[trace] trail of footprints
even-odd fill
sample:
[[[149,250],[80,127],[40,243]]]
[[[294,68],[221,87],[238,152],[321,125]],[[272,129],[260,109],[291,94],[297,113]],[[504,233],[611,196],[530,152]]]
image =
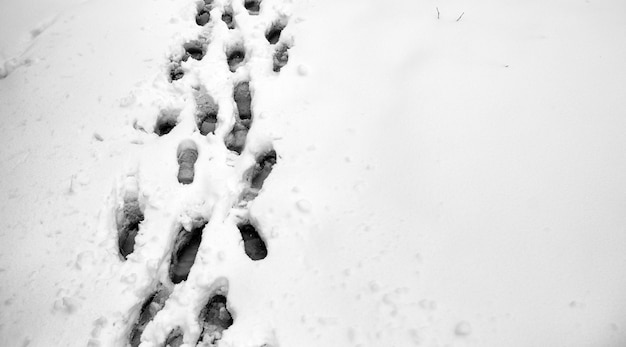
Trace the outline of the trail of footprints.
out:
[[[142,334],[151,321],[165,306],[176,285],[186,281],[195,261],[208,221],[200,218],[193,221],[189,230],[181,226],[169,255],[168,280],[158,284],[155,290],[140,304],[137,318],[132,324],[128,338],[128,346],[140,346]],[[221,20],[229,30],[238,30],[236,18],[233,13],[232,3],[221,4],[220,11],[213,11],[215,7],[212,0],[198,2],[195,22],[205,34],[183,44],[182,49],[183,53],[179,58],[170,60],[167,73],[171,84],[185,78],[187,72],[183,63],[190,59],[201,60],[205,57],[209,44],[207,32]],[[223,140],[225,148],[239,156],[244,151],[248,134],[254,123],[252,80],[248,79],[233,81],[234,123]],[[215,289],[199,314],[197,319],[202,329],[197,345],[216,346],[224,331],[234,323],[228,304],[227,284]],[[141,226],[144,219],[144,208],[139,200],[137,189],[131,189],[125,194],[122,207],[117,210],[118,245],[120,258],[124,261],[135,251],[135,238],[141,231]],[[246,171],[242,179],[245,187],[237,199],[237,206],[244,207],[256,198],[278,160],[277,154],[270,146],[268,150],[257,156],[255,164]],[[219,116],[220,106],[203,85],[192,87],[196,108],[194,116],[197,130],[203,136],[213,136],[218,128],[229,125],[220,123]],[[237,225],[243,244],[243,252],[253,261],[260,261],[268,256],[268,248],[260,230],[247,211]],[[192,185],[195,179],[195,167],[199,157],[199,147],[191,138],[179,142],[176,152],[178,168],[177,180],[182,185]],[[266,29],[264,36],[274,52],[271,69],[277,73],[288,63],[288,51],[291,45],[281,41],[281,34],[288,21],[287,16],[280,16]],[[159,136],[167,136],[178,124],[181,110],[163,109],[158,116],[153,131]],[[241,41],[231,43],[224,51],[228,69],[233,74],[246,63],[246,49]],[[180,328],[172,329],[162,345],[174,347],[183,345],[184,335]],[[248,16],[256,16],[264,9],[260,0],[245,0],[243,4]],[[221,13],[221,17],[215,18],[214,13]],[[137,188],[138,182],[129,182]],[[131,181],[137,178],[129,177]]]

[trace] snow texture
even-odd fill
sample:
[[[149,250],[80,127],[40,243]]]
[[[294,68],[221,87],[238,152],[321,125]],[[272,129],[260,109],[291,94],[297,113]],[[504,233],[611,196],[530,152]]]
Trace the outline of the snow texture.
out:
[[[45,0],[41,2],[0,2],[0,175],[0,346],[214,346],[218,347],[561,346],[626,346],[626,216],[625,96],[626,67],[626,5],[618,0],[558,2],[462,1],[196,0]]]

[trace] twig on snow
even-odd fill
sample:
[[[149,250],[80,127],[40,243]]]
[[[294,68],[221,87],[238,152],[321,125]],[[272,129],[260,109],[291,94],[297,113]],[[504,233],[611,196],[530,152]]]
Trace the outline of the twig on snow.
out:
[[[439,7],[436,7],[437,15],[437,19],[440,19],[440,12],[438,8]]]
[[[464,11],[456,20],[456,22],[460,21],[464,14]]]

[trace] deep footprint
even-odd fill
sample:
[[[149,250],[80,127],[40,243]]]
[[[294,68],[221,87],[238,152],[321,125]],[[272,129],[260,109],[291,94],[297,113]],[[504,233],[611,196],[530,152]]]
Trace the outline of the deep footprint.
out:
[[[209,343],[211,345],[215,344],[222,336],[223,331],[229,328],[233,323],[233,319],[231,314],[227,308],[227,298],[223,295],[217,294],[212,297],[200,314],[200,319],[202,327],[201,337],[199,342]]]
[[[212,0],[204,0],[204,2],[200,4],[199,5],[198,12],[196,16],[196,21],[197,25],[202,26],[206,25],[210,20],[210,15]]]
[[[268,254],[265,242],[262,239],[254,226],[248,222],[237,226],[241,234],[242,238],[244,242],[244,249],[247,256],[252,260],[256,261],[264,259]]]
[[[217,117],[219,109],[218,105],[210,95],[205,92],[196,95],[196,106],[197,104],[196,119],[197,125],[199,130],[202,135],[206,135],[215,131],[217,124]]]
[[[242,120],[244,121],[237,120],[233,127],[233,129],[229,135],[225,138],[225,144],[228,150],[241,154],[244,149],[251,123],[251,120]]]
[[[260,11],[260,0],[245,0],[244,5],[244,7],[248,10],[249,14],[254,15],[258,15]]]
[[[140,223],[145,219],[139,203],[136,199],[134,200],[125,201],[122,210],[118,212],[117,222],[118,234],[118,245],[120,254],[123,259],[126,260],[128,255],[134,251],[135,239],[139,231]]]
[[[170,294],[169,290],[160,283],[156,290],[144,303],[140,311],[139,317],[134,326],[129,337],[129,344],[133,347],[139,346],[141,342],[141,336],[146,326],[164,306],[166,301]]]
[[[204,41],[198,40],[194,40],[184,44],[183,46],[185,53],[182,58],[183,61],[187,61],[189,57],[190,57],[196,60],[201,60],[204,56],[206,52],[205,45]]]
[[[282,31],[285,27],[284,23],[279,22],[275,22],[266,33],[265,37],[270,44],[275,44],[279,41]]]
[[[232,50],[228,53],[227,60],[230,72],[235,72],[237,69],[243,62],[245,58],[245,52],[243,49],[239,48],[236,48]]]
[[[184,140],[178,145],[177,155],[179,167],[179,171],[177,176],[179,183],[186,184],[190,184],[193,182],[195,174],[195,163],[198,157],[198,152],[196,144],[191,140]]]
[[[244,81],[237,84],[234,88],[233,97],[236,104],[238,113],[239,119],[243,120],[252,119],[251,106],[251,101],[252,99],[250,90],[250,86],[248,81]]]
[[[193,230],[189,231],[182,229],[176,239],[172,253],[169,274],[171,280],[175,285],[187,279],[189,272],[195,261],[202,237],[202,232],[207,222],[205,221],[199,221],[194,224]]]
[[[288,51],[289,47],[287,45],[283,44],[282,43],[276,50],[273,57],[273,71],[275,72],[279,72],[288,62],[289,56]]]
[[[180,111],[178,110],[163,110],[157,119],[155,126],[154,131],[158,136],[162,136],[169,133],[178,123],[178,118]]]

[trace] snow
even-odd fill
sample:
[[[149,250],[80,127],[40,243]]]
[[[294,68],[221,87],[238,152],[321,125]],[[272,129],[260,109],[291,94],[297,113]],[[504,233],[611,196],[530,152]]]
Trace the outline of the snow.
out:
[[[194,23],[198,5],[193,1],[50,0],[39,4],[0,2],[0,107],[1,169],[0,198],[0,344],[10,346],[125,346],[143,304],[161,282],[173,289],[164,306],[144,328],[142,347],[162,345],[172,331],[181,330],[186,345],[194,346],[203,331],[197,317],[212,295],[226,295],[234,324],[224,331],[218,346],[246,347],[311,346],[625,346],[626,191],[624,154],[626,58],[624,4],[614,0],[553,2],[527,1],[395,1],[386,2],[262,0],[259,15],[249,15],[242,1],[215,0],[209,24],[202,28]],[[197,257],[186,281],[173,285],[167,276],[173,247],[181,228],[188,230],[207,220]],[[236,122],[235,84],[250,80],[253,120],[242,155],[227,150],[223,142]],[[125,261],[119,256],[117,221],[125,201],[138,201],[144,215],[133,253]],[[199,91],[209,93],[219,107],[216,134],[200,135],[194,115]],[[168,81],[170,59],[181,59],[184,43],[201,38],[208,43],[203,60],[188,59],[180,64],[186,76],[173,82]],[[245,220],[254,225],[267,246],[268,256],[255,262],[246,255],[238,225]],[[193,183],[178,183],[180,143],[198,146]],[[257,160],[274,148],[278,159],[259,192],[248,186]],[[161,113],[179,120],[170,132],[159,137],[153,130]],[[237,71],[231,73],[226,56],[233,48],[242,49],[246,55]],[[285,25],[278,44],[267,43],[264,31],[277,21]],[[289,62],[276,73],[274,51],[281,44],[288,46]],[[237,28],[231,31],[220,19],[224,9],[232,9]]]

